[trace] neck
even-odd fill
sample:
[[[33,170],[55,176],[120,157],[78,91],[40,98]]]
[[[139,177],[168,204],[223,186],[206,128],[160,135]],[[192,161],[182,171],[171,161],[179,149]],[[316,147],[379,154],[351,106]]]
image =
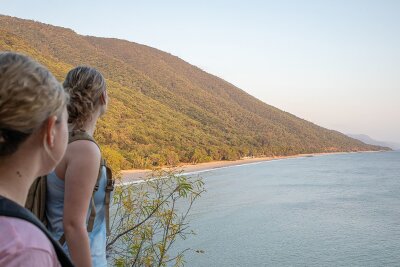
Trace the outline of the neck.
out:
[[[24,207],[26,201],[27,195],[30,187],[38,172],[36,169],[37,164],[32,163],[27,161],[26,154],[23,158],[18,151],[8,158],[1,160],[0,169],[0,195],[14,201]]]
[[[94,124],[91,123],[87,125],[86,125],[81,129],[83,130],[90,135],[93,136],[96,126],[96,122],[92,123]]]
[[[90,120],[86,121],[85,124],[80,128],[90,135],[93,136],[94,132],[96,128],[96,124],[98,119],[100,116],[100,112],[99,111],[95,112]],[[73,128],[75,128],[74,126]]]

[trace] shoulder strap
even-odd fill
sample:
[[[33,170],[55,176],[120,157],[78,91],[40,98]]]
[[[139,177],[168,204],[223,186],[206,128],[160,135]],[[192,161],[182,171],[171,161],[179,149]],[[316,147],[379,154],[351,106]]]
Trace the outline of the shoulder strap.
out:
[[[98,146],[99,150],[101,151],[100,147],[97,143],[93,137],[86,132],[82,130],[75,130],[71,132],[69,132],[69,137],[68,144],[80,140],[85,140],[90,141],[94,143]],[[104,160],[102,157],[100,161],[100,166],[98,175],[94,189],[94,192],[98,190],[99,184],[99,179],[101,175],[101,168],[104,164],[105,166]]]
[[[51,235],[48,231],[38,219],[30,212],[26,209],[14,202],[10,200],[0,196],[0,215],[3,216],[12,217],[22,219],[31,223],[38,227],[48,238],[52,244],[56,253],[61,266],[70,267],[74,266],[70,259],[65,253],[63,249],[57,241],[53,239]]]
[[[94,199],[94,195],[97,190],[98,190],[101,173],[102,166],[105,166],[105,160],[101,157],[98,176],[96,182],[90,202],[90,214],[87,225],[87,230],[88,232],[92,232],[94,225],[96,214],[96,209]],[[80,140],[85,140],[90,141],[94,143],[100,148],[94,138],[84,131],[82,130],[76,130],[78,131],[73,131],[69,133],[69,140],[68,142],[69,144],[75,141]],[[65,233],[63,233],[59,240],[59,242],[62,246],[66,241],[65,237]],[[106,226],[108,220],[106,216]],[[108,211],[106,211],[106,215],[107,215],[108,215]],[[107,197],[106,195],[106,199],[107,201]],[[107,191],[106,194],[107,196]],[[108,226],[107,229],[108,231]]]
[[[112,178],[112,171],[106,164],[104,159],[104,165],[106,169],[107,182],[106,186],[105,199],[105,212],[106,226],[107,236],[109,236],[111,232],[110,229],[110,212],[109,214],[110,209],[111,193],[114,189],[114,185],[115,181]]]
[[[68,142],[69,144],[75,141],[80,140],[85,140],[90,141],[94,143],[99,147],[97,143],[93,137],[86,132],[82,130],[75,130],[70,132],[69,133],[69,138]]]
[[[47,183],[47,176],[45,175],[46,176],[41,176],[37,178],[36,179],[31,186],[28,193],[27,199],[25,204],[25,208],[26,208],[30,211],[46,226],[47,226],[47,220],[45,212],[46,206]]]

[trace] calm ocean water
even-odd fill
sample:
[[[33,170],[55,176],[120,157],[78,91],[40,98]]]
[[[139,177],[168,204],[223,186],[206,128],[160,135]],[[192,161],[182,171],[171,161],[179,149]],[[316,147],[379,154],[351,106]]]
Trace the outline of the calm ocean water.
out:
[[[209,171],[200,174],[205,179],[207,191],[192,210],[191,225],[197,235],[177,244],[176,250],[189,247],[195,250],[204,250],[204,254],[192,252],[186,253],[186,266],[400,266],[400,152],[384,152],[380,153],[361,153],[321,156],[273,161]]]

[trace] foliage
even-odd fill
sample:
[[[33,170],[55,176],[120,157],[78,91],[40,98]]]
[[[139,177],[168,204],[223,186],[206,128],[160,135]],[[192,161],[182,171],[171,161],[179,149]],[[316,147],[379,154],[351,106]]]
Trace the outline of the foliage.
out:
[[[99,69],[106,76],[110,102],[106,116],[99,121],[95,135],[102,147],[103,154],[115,173],[120,169],[160,167],[164,165],[177,165],[181,162],[196,163],[214,160],[232,160],[244,157],[290,155],[303,153],[378,150],[386,148],[368,145],[337,132],[323,128],[266,104],[225,81],[201,70],[176,57],[153,48],[122,40],[78,35],[70,29],[0,15],[0,50],[17,51],[31,56],[49,68],[61,82],[69,70],[78,65],[90,65]],[[169,255],[169,250],[179,236],[184,238],[191,233],[187,224],[187,215],[193,203],[204,190],[202,179],[190,179],[172,172],[155,173],[144,183],[116,188],[112,223],[112,234],[109,238],[107,249],[116,266],[165,266],[169,261],[182,266],[184,254]]]
[[[108,154],[125,169],[138,168],[152,168],[157,166],[204,162],[212,160],[233,160],[243,157],[289,155],[304,153],[350,151],[378,150],[386,148],[368,145],[337,132],[323,128],[266,104],[223,80],[207,73],[170,54],[145,46],[123,40],[82,36],[68,29],[0,15],[0,50],[10,50],[22,52],[31,56],[46,65],[61,81],[73,66],[85,64],[96,67],[105,75],[111,100],[107,114],[98,124],[96,136],[102,146],[107,146]]]
[[[114,197],[114,208],[112,212],[111,226],[112,232],[107,241],[107,251],[112,261],[115,266],[164,266],[174,264],[174,266],[184,266],[184,254],[189,248],[174,255],[170,255],[169,250],[178,238],[184,239],[194,233],[189,229],[188,220],[188,214],[193,204],[204,191],[204,184],[201,178],[186,177],[174,171],[163,171],[159,170],[152,173],[145,182],[133,185],[124,185],[117,187]]]

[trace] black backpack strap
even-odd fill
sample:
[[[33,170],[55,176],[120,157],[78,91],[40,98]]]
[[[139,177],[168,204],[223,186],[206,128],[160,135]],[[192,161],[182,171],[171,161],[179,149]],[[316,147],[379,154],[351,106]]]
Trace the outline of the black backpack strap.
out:
[[[63,249],[58,242],[59,241],[54,240],[51,234],[44,226],[31,212],[14,202],[10,200],[0,196],[0,215],[9,217],[18,218],[30,222],[36,226],[47,236],[49,240],[52,244],[56,253],[61,266],[66,267],[72,267],[74,266],[72,262],[69,258],[65,253]]]
[[[114,189],[115,183],[115,182],[112,177],[112,173],[111,169],[107,166],[105,160],[102,161],[104,161],[104,165],[106,169],[107,182],[106,186],[105,201],[105,210],[106,228],[106,232],[108,237],[111,233],[110,226],[110,210],[111,194]]]

